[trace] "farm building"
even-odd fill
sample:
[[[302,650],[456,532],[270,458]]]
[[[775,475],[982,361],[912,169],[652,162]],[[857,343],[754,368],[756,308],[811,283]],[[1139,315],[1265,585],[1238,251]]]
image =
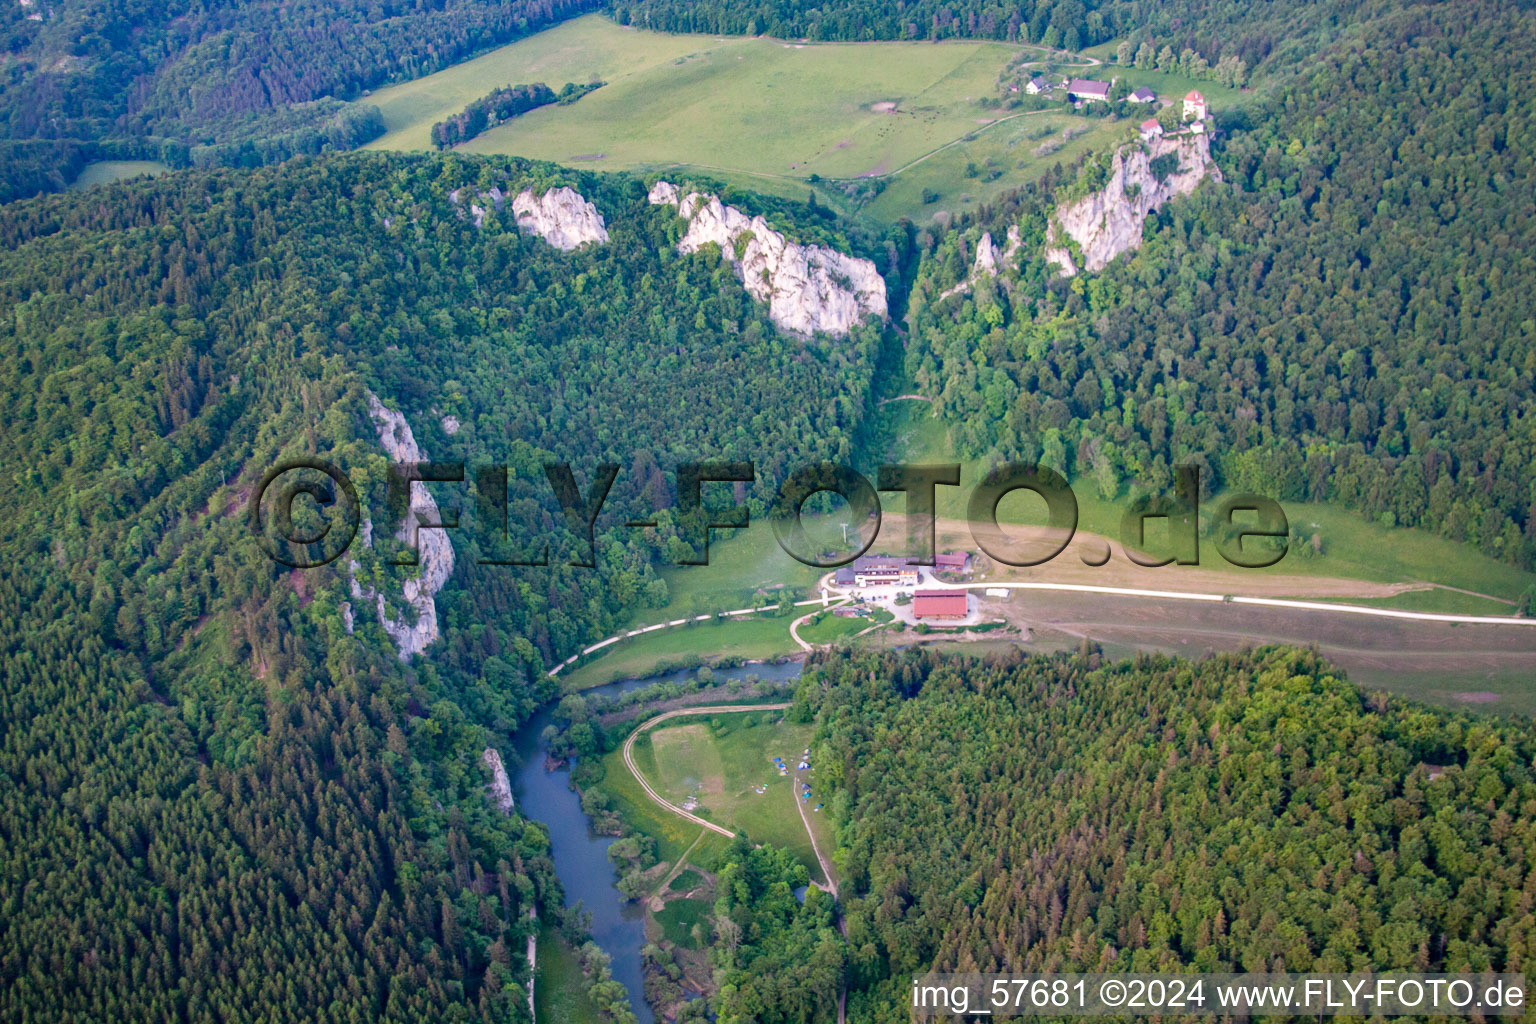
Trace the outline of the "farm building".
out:
[[[1163,129],[1159,121],[1153,117],[1141,122],[1140,129],[1141,138],[1148,140],[1161,136],[1163,133]]]
[[[1127,98],[1130,102],[1139,103],[1150,103],[1156,101],[1156,94],[1150,89],[1146,87],[1141,87],[1130,93]]]
[[[1025,87],[1026,92],[1031,95],[1039,95],[1050,91],[1053,87],[1052,83],[1041,77],[1034,77]]]
[[[969,601],[967,592],[960,590],[930,590],[915,592],[913,600],[913,614],[916,619],[964,619],[969,613]]]
[[[1107,101],[1111,83],[1092,80],[1073,79],[1066,88],[1070,98],[1087,102],[1096,101]]]
[[[940,571],[961,572],[967,571],[970,559],[969,553],[963,552],[940,554],[935,556],[935,568]]]
[[[915,586],[919,580],[918,567],[905,559],[886,556],[875,556],[858,559],[839,570],[834,577],[834,582],[840,586],[856,585],[860,586],[885,585],[889,584]]]

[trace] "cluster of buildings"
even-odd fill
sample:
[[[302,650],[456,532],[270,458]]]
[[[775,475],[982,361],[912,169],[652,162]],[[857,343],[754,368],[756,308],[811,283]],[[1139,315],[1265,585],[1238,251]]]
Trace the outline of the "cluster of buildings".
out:
[[[834,584],[841,587],[872,587],[876,586],[917,587],[923,582],[923,566],[906,558],[878,555],[862,557],[837,571],[834,576]],[[959,620],[967,618],[970,612],[968,591],[961,589],[914,589],[912,596],[914,620]],[[931,570],[936,573],[965,574],[971,569],[971,555],[965,552],[936,554]]]
[[[1070,101],[1088,103],[1098,101],[1107,102],[1113,81],[1109,82],[1087,79],[1071,79],[1053,83],[1038,75],[1027,83],[1024,91],[1031,95],[1040,95],[1059,90],[1063,91]],[[1150,88],[1140,87],[1127,96],[1128,102],[1141,103],[1152,103],[1158,98]]]
[[[1024,91],[1031,95],[1041,95],[1055,91],[1063,91],[1071,102],[1083,104],[1108,101],[1113,80],[1109,82],[1087,79],[1065,79],[1055,83],[1037,75],[1025,85]],[[1208,115],[1206,100],[1198,90],[1191,90],[1183,99],[1182,120],[1190,123],[1189,132],[1203,133]],[[1158,100],[1157,94],[1147,87],[1139,87],[1126,97],[1127,103],[1150,104]],[[1164,130],[1154,117],[1141,123],[1142,138],[1150,138],[1162,135]]]
[[[877,555],[860,557],[850,564],[839,569],[834,576],[834,584],[841,587],[856,586],[861,587],[887,585],[916,587],[921,581],[921,564],[903,557]],[[964,573],[969,570],[971,556],[965,552],[936,554],[932,568],[936,572]]]
[[[1187,130],[1195,135],[1205,132],[1208,109],[1203,95],[1198,90],[1191,90],[1183,99],[1182,120],[1187,123]],[[1148,140],[1161,136],[1166,133],[1161,123],[1155,118],[1150,118],[1140,123],[1140,133],[1142,138]]]

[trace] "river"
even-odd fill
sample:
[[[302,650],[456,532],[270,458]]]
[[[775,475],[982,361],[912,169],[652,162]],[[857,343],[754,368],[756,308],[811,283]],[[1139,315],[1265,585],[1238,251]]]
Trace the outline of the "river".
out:
[[[552,859],[569,907],[580,900],[591,914],[591,935],[611,957],[613,977],[626,986],[640,1024],[654,1024],[654,1015],[644,999],[641,950],[645,943],[643,906],[626,901],[619,891],[606,853],[616,838],[593,835],[577,794],[570,787],[568,769],[549,772],[544,769],[546,751],[539,737],[553,718],[553,703],[539,710],[513,737],[517,764],[512,785],[519,810],[526,816],[547,826],[550,834]],[[782,681],[798,678],[802,666],[797,662],[779,665],[753,664],[727,669],[712,669],[716,678],[729,680],[754,676],[766,680]],[[667,681],[678,681],[691,677],[692,669],[643,679],[626,679],[582,692],[588,696],[610,696]]]

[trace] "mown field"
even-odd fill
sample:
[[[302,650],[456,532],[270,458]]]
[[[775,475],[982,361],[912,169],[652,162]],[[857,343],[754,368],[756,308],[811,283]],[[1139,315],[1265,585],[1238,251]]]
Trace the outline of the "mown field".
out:
[[[1085,148],[1106,130],[1105,122],[1040,111],[988,127],[1006,113],[993,106],[999,73],[1024,50],[994,42],[799,44],[770,39],[660,34],[624,27],[592,14],[427,77],[387,88],[363,99],[380,107],[389,130],[373,148],[428,149],[430,126],[499,86],[542,81],[552,86],[601,80],[609,83],[572,105],[542,107],[482,134],[461,147],[465,152],[504,153],[607,169],[692,169],[767,192],[804,197],[815,180],[891,174],[886,191],[868,205],[871,216],[886,220],[905,215],[922,219],[992,197]],[[847,203],[835,186],[820,191],[834,206]],[[1073,123],[1084,131],[1074,140],[1061,137]],[[924,189],[940,193],[937,201],[923,202]]]
[[[798,778],[810,782],[813,788],[807,811],[822,801],[815,789],[814,771],[800,772],[794,770],[810,740],[813,725],[784,722],[782,711],[734,713],[686,718],[660,726],[638,739],[634,749],[636,763],[656,790],[681,807],[697,800],[694,813],[734,830],[743,831],[753,842],[768,843],[791,850],[810,870],[813,878],[822,877],[795,801],[799,799]],[[771,760],[775,755],[784,758],[792,772],[781,777]],[[627,772],[620,758],[607,766],[609,771]]]

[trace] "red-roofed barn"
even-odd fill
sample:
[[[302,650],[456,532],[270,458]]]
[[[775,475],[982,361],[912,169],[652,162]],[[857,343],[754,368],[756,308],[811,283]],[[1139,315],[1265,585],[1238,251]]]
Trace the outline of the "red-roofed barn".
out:
[[[963,619],[969,614],[969,601],[967,592],[963,590],[928,590],[915,592],[913,602],[914,617],[920,620],[927,619]]]

